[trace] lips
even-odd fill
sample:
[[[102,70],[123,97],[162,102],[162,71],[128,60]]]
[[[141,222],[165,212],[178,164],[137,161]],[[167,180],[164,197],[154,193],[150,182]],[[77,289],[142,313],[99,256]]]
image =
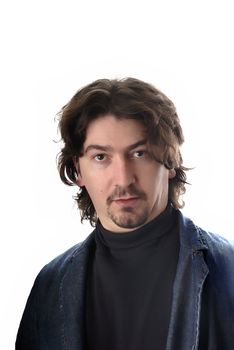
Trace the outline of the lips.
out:
[[[139,197],[131,197],[129,198],[122,198],[116,199],[112,202],[114,202],[119,205],[124,206],[131,206],[135,204],[136,204],[136,203],[139,199]]]

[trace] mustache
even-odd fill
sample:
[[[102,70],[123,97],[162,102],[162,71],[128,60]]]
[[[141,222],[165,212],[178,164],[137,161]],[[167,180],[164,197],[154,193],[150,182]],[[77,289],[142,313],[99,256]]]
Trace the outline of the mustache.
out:
[[[118,186],[115,189],[110,195],[107,199],[107,203],[108,205],[113,201],[118,199],[121,198],[129,196],[135,196],[142,199],[145,199],[146,197],[145,193],[136,188],[135,185],[131,184],[131,185],[126,188],[125,188]]]

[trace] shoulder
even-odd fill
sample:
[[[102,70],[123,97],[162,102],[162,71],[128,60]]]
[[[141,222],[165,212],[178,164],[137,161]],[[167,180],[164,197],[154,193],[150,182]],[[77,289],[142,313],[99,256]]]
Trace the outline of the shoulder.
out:
[[[61,319],[62,311],[66,308],[70,307],[66,305],[71,301],[73,307],[78,307],[78,303],[81,298],[85,277],[86,266],[91,252],[94,240],[94,232],[88,236],[86,240],[72,247],[54,259],[41,269],[30,292],[22,318],[18,332],[16,346],[20,349],[37,349],[40,336],[43,342],[45,339],[51,343],[57,343],[60,338]],[[70,298],[72,290],[76,298]],[[58,348],[58,346],[53,345],[53,348]]]
[[[186,217],[180,212],[180,233],[181,243],[185,248],[187,252],[196,250],[203,253],[199,256],[201,256],[209,272],[207,279],[207,284],[209,287],[209,291],[211,290],[218,295],[226,296],[226,300],[233,302],[234,292],[234,282],[233,278],[234,274],[234,243],[220,235],[221,234],[212,233],[198,226],[190,219]]]
[[[219,276],[223,274],[223,276],[229,276],[229,278],[234,275],[234,242],[229,240],[221,235],[219,234],[210,232],[198,226],[190,219],[186,217],[181,213],[180,214],[181,225],[182,231],[182,236],[187,245],[194,247],[194,246],[203,251],[203,255],[206,262],[211,273],[213,272],[215,275]]]
[[[199,230],[202,236],[206,241],[207,244],[210,249],[211,250],[217,253],[220,253],[225,252],[225,251],[234,253],[234,241],[229,240],[221,235],[219,234],[210,232],[198,227]]]
[[[49,285],[52,281],[55,282],[58,278],[58,282],[66,272],[75,265],[79,265],[81,269],[88,259],[89,254],[94,242],[94,231],[82,242],[80,242],[67,250],[52,260],[42,268],[37,277],[35,283],[41,282],[39,283],[45,282]]]
[[[225,271],[234,274],[234,242],[227,239],[221,235],[216,233],[212,233],[198,227],[198,229],[208,248],[206,253],[207,263],[213,267],[215,267],[218,271],[222,273]]]
[[[182,231],[182,235],[187,244],[195,244],[196,241],[200,241],[209,251],[216,254],[220,253],[221,254],[225,252],[229,252],[234,253],[234,241],[229,240],[220,234],[210,232],[204,229],[197,225],[189,218],[183,215],[182,212],[178,211],[179,215],[180,230]]]
[[[219,257],[224,257],[228,259],[230,258],[234,263],[234,241],[232,241],[217,233],[213,233],[202,228],[198,226],[196,226],[197,229],[202,240],[204,240],[204,241],[207,246],[210,253],[210,254],[214,255],[218,258]]]
[[[192,248],[196,250],[202,250],[206,259],[208,263],[216,263],[216,265],[220,263],[225,267],[230,266],[230,268],[234,270],[234,242],[229,240],[225,238],[220,234],[212,233],[202,228],[197,225],[190,219],[185,216],[179,211],[180,233],[181,244],[185,246],[190,249]]]

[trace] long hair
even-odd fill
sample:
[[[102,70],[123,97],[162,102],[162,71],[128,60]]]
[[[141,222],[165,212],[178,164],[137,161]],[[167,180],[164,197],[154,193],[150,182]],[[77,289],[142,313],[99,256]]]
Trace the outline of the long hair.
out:
[[[79,90],[65,106],[61,110],[58,114],[59,120],[59,129],[63,142],[63,146],[58,156],[58,168],[61,179],[66,185],[76,185],[77,170],[74,164],[74,159],[82,155],[83,146],[86,136],[87,127],[91,121],[101,116],[111,114],[120,119],[135,119],[141,122],[145,126],[147,138],[149,146],[157,146],[160,148],[162,155],[161,161],[167,169],[175,169],[176,176],[169,180],[169,200],[174,207],[178,209],[185,205],[180,196],[185,193],[186,175],[185,171],[189,169],[183,166],[183,161],[179,148],[184,141],[184,137],[175,106],[167,96],[150,84],[134,78],[127,78],[123,79],[103,79],[97,80]],[[75,199],[81,212],[81,221],[88,219],[91,225],[95,227],[97,220],[97,216],[96,211],[89,195],[85,187],[81,187]]]

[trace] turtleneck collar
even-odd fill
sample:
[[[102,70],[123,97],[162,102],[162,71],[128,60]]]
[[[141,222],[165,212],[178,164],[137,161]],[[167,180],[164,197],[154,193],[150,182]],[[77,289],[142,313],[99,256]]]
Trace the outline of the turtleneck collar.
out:
[[[149,243],[160,238],[161,236],[170,231],[173,226],[175,222],[176,211],[169,203],[165,210],[158,216],[143,226],[135,230],[127,232],[121,233],[116,233],[108,230],[103,227],[100,221],[98,221],[97,228],[96,242],[112,249],[131,248]]]

